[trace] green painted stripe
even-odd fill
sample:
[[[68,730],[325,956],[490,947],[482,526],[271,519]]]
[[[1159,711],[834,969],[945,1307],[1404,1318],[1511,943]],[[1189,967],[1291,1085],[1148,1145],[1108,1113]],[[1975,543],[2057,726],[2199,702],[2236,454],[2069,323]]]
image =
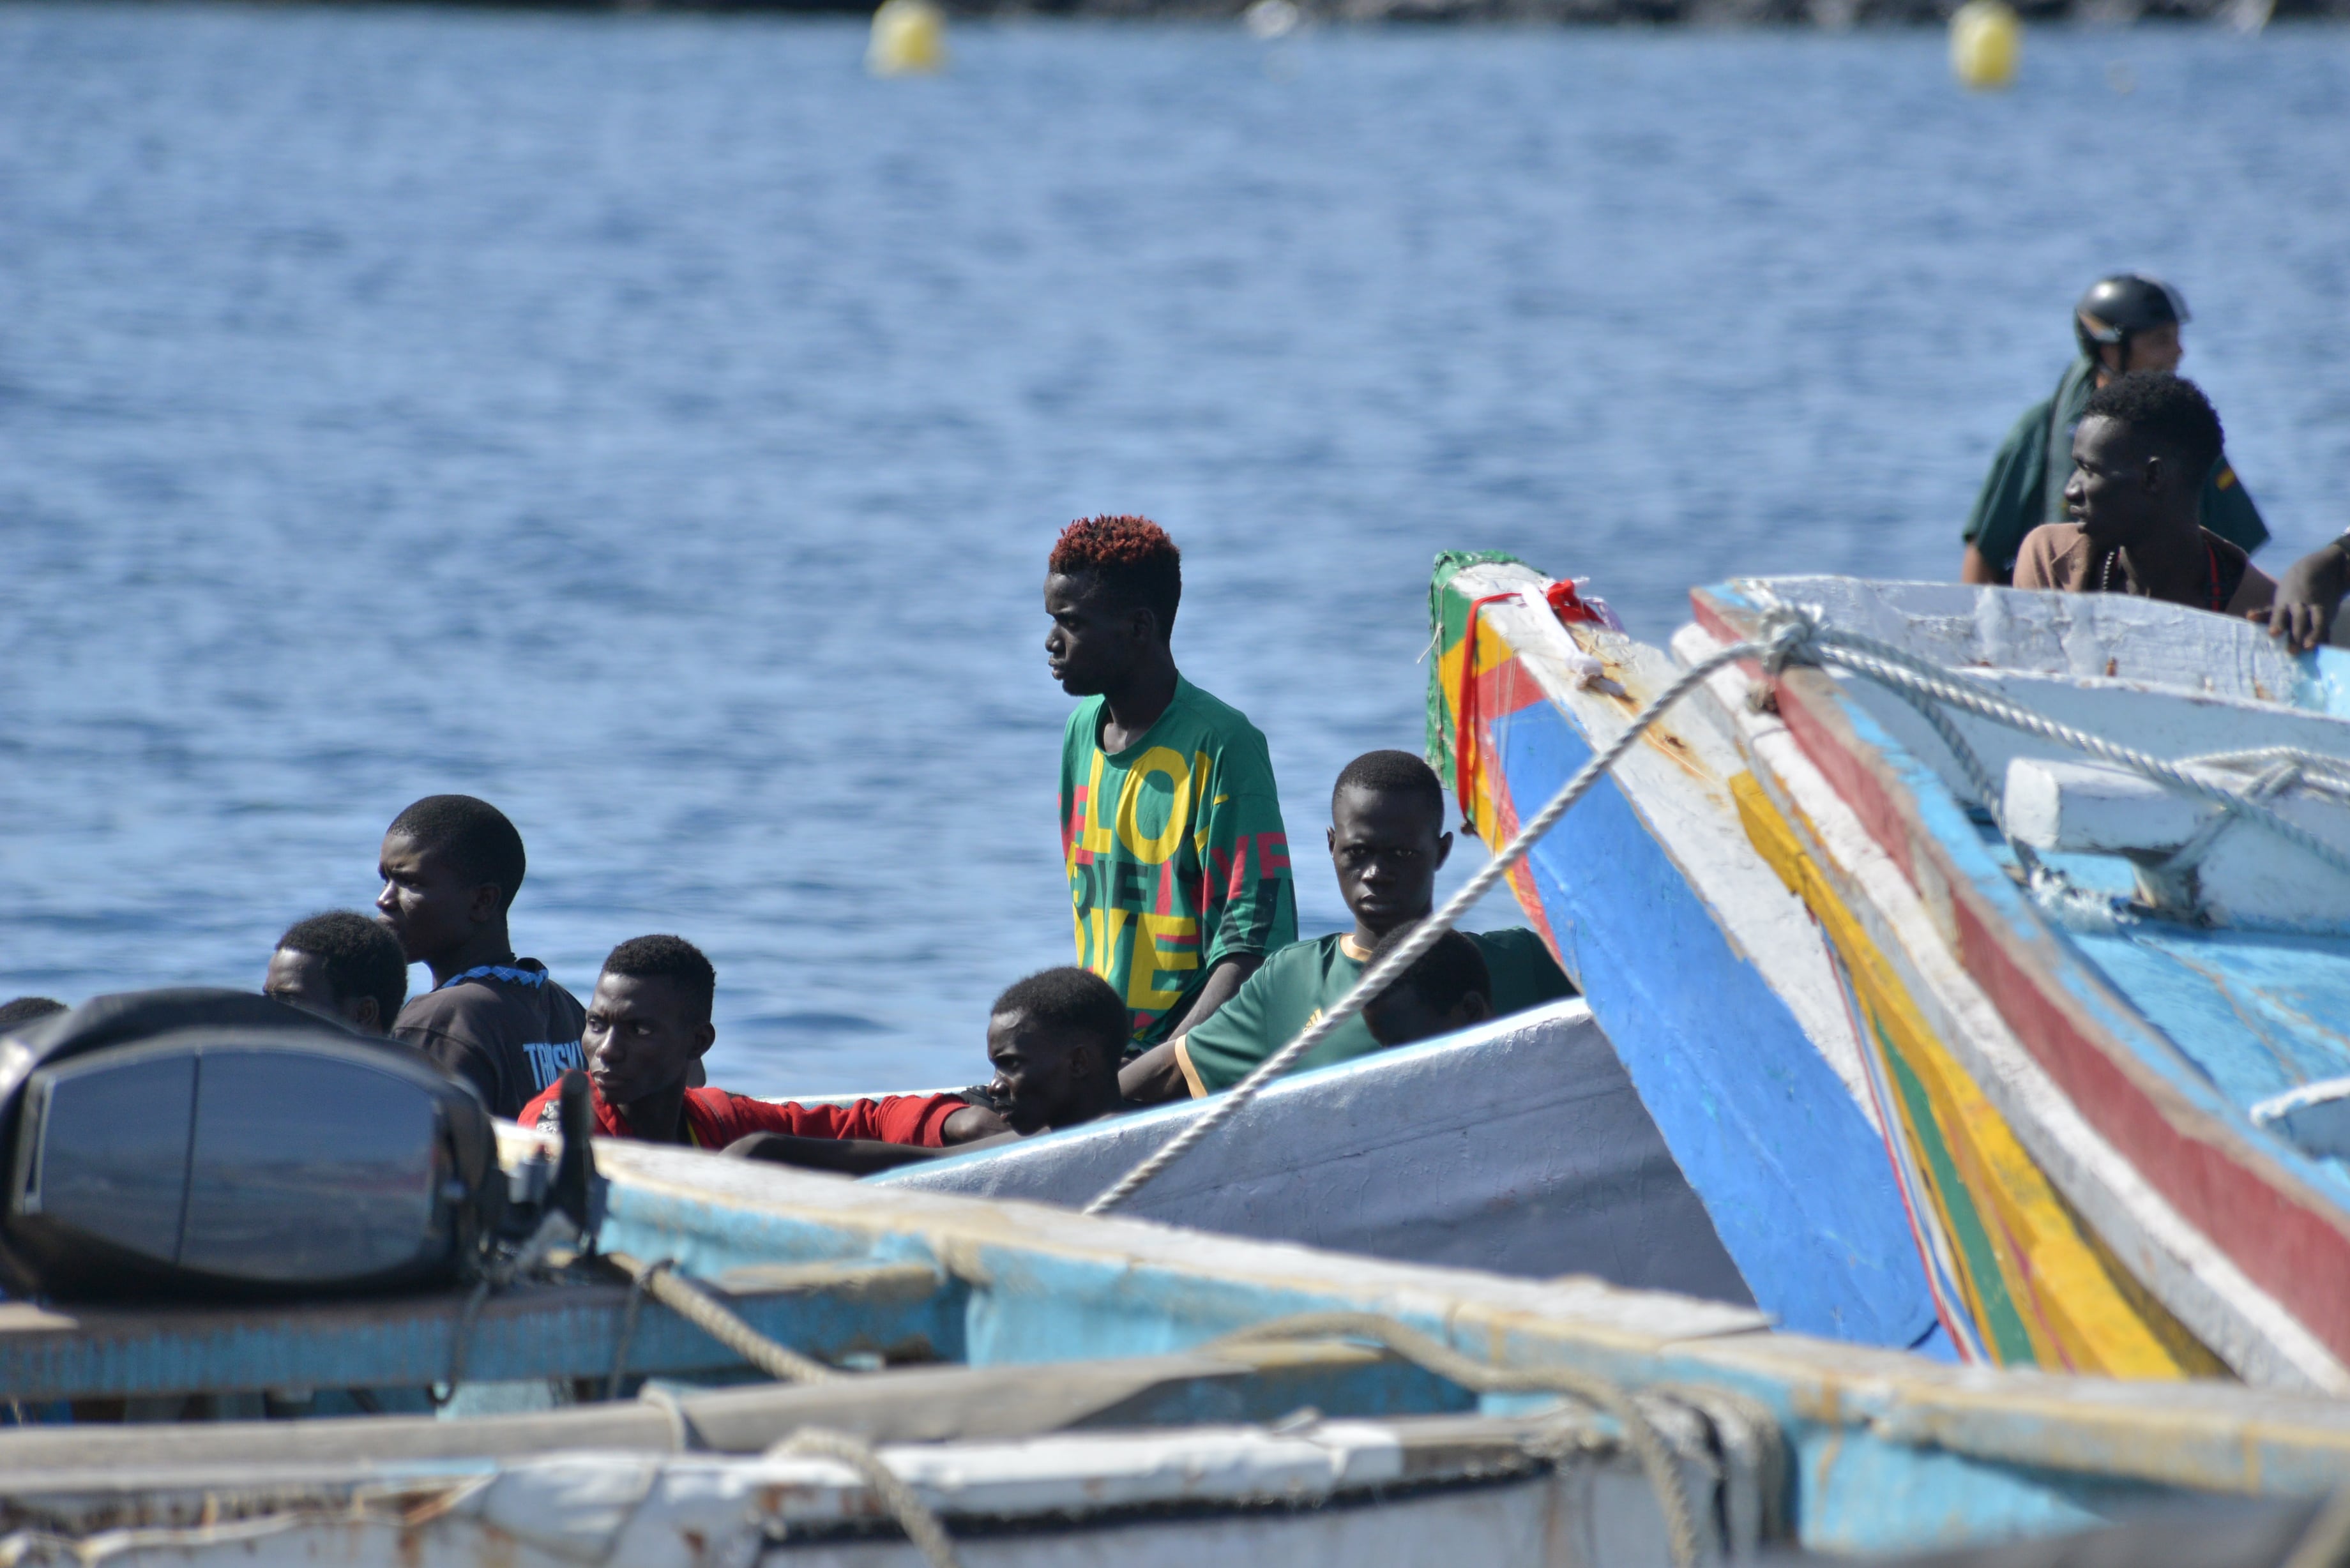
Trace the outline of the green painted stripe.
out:
[[[1908,1111],[1944,1209],[1946,1220],[1963,1254],[1986,1323],[1981,1324],[2003,1366],[2033,1366],[2038,1359],[2024,1323],[2009,1291],[2000,1262],[1970,1191],[1960,1176],[1934,1114],[1929,1096],[1873,1013],[1869,1021]]]

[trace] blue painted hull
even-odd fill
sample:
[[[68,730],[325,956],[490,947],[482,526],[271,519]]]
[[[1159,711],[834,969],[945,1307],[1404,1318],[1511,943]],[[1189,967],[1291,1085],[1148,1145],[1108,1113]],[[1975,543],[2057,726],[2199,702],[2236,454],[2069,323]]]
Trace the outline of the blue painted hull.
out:
[[[1562,956],[1759,1304],[1788,1329],[1860,1343],[1950,1355],[1881,1138],[1778,994],[1731,940],[1611,776],[1600,784],[1530,856],[1534,885]],[[1530,816],[1592,755],[1588,740],[1553,703],[1537,702],[1491,721],[1497,771],[1521,820]]]

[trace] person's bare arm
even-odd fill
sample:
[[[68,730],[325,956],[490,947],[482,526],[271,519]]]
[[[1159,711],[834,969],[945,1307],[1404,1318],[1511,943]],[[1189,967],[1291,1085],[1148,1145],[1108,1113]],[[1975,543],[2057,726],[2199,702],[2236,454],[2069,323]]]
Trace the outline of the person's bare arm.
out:
[[[809,1137],[763,1131],[737,1139],[723,1151],[727,1156],[854,1176],[862,1176],[939,1158],[948,1150],[876,1140]]]
[[[941,1144],[948,1147],[960,1147],[1011,1131],[1009,1125],[997,1112],[985,1106],[966,1106],[951,1113],[941,1127]]]
[[[1960,582],[1973,586],[2009,586],[2009,578],[1991,563],[1972,543],[1965,546],[1961,566]]]
[[[1191,1092],[1176,1057],[1174,1039],[1149,1049],[1119,1071],[1120,1094],[1136,1105],[1151,1105],[1188,1097]],[[1181,1030],[1187,1031],[1207,1019],[1234,996],[1251,974],[1263,965],[1263,956],[1253,953],[1230,956],[1218,961],[1180,1019]]]
[[[1231,955],[1218,961],[1180,1020],[1181,1031],[1198,1027],[1235,995],[1243,985],[1263,963],[1263,954],[1250,953]]]
[[[2271,633],[2283,638],[2292,652],[2304,651],[2325,643],[2346,590],[2350,590],[2350,538],[2338,538],[2295,561],[2280,578],[2271,607],[2248,613],[2256,623],[2264,619]]]
[[[1176,1041],[1171,1040],[1154,1046],[1120,1069],[1118,1077],[1120,1093],[1125,1099],[1138,1105],[1154,1105],[1187,1097],[1191,1094],[1175,1055]]]

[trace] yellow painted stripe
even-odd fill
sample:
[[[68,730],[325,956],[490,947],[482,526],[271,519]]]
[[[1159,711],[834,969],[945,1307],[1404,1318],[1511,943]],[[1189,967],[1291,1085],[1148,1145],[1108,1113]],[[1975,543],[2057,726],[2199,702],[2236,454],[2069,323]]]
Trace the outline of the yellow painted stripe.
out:
[[[2022,1313],[2038,1365],[2128,1378],[2153,1379],[2228,1376],[2223,1365],[2126,1272],[2049,1182],[1970,1077],[1929,1028],[1898,975],[1808,855],[1802,838],[1749,773],[1730,781],[1742,823],[1759,853],[1822,923],[1879,1034],[1867,1046],[1893,1048],[1928,1091],[1939,1141],[1961,1173],[1975,1210],[1991,1232],[2003,1285]],[[1977,1281],[1962,1279],[1979,1324],[1982,1317]],[[1917,1149],[1919,1135],[1901,1106],[1904,1135]]]

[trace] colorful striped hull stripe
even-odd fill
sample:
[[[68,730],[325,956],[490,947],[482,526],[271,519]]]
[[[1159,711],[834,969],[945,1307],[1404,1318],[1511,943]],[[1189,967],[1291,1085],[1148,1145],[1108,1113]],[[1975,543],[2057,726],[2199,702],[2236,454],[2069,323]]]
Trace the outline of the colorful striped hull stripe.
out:
[[[2228,1376],[2226,1366],[2127,1273],[2024,1151],[2011,1127],[1930,1029],[1888,960],[1804,849],[1803,838],[1749,774],[1730,781],[1742,819],[1756,849],[1814,914],[1829,943],[1856,1020],[1888,1136],[1898,1127],[1902,1147],[1888,1149],[1919,1231],[1919,1246],[1939,1298],[1954,1284],[1967,1321],[1950,1326],[1954,1340],[1997,1364],[2141,1379]]]

